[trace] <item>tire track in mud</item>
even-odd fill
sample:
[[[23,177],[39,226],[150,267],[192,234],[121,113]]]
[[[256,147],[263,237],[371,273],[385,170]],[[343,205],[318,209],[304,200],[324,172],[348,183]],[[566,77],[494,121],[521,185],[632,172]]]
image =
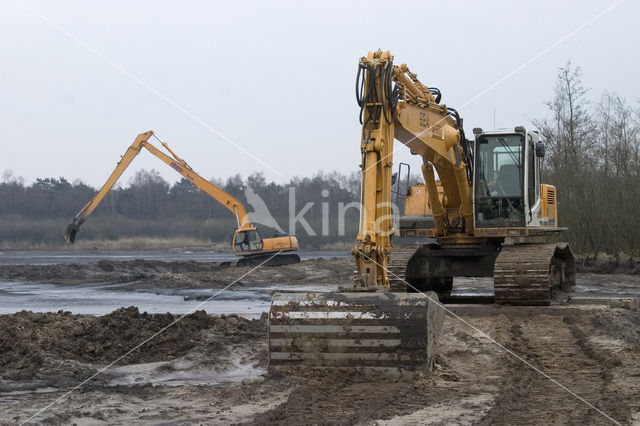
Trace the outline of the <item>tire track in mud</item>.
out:
[[[640,348],[640,310],[635,310],[624,314],[620,311],[604,311],[584,322],[584,330],[576,325],[571,325],[571,331],[578,340],[581,348],[592,357],[598,360],[603,368],[602,375],[606,383],[606,391],[602,396],[601,408],[619,422],[634,424],[640,424],[640,370],[638,363]]]
[[[515,360],[509,355],[505,354],[501,357],[505,362],[505,370],[502,376],[500,390],[494,401],[494,405],[484,417],[475,424],[484,426],[507,421],[507,416],[511,413],[522,411],[523,401],[527,399],[535,382],[538,378],[539,374],[533,370],[521,364],[520,361]],[[532,349],[522,335],[522,330],[520,325],[511,320],[512,324],[511,329],[511,341],[507,346],[509,349],[518,354],[540,369],[539,361],[527,354],[531,354]]]
[[[522,356],[542,371],[618,421],[625,421],[629,415],[620,411],[622,405],[607,398],[607,388],[611,378],[610,369],[617,363],[614,359],[596,351],[588,345],[585,333],[577,326],[575,317],[540,316],[533,320],[512,318],[511,334],[512,338],[510,349]],[[482,425],[495,424],[538,424],[542,421],[555,424],[612,424],[608,419],[542,375],[511,357],[504,355],[505,365],[503,376],[503,385],[495,400],[494,406],[478,424]],[[539,329],[548,330],[548,335],[540,334]]]
[[[363,381],[347,376],[324,377],[311,375],[294,381],[297,385],[286,401],[274,408],[255,417],[253,424],[371,424],[381,420],[398,419],[413,413],[417,424],[446,419],[439,424],[470,424],[490,425],[497,424],[587,424],[591,425],[612,424],[607,418],[536,371],[505,353],[497,355],[494,347],[479,347],[474,339],[462,338],[468,335],[453,326],[446,330],[449,350],[441,354],[440,365],[432,377],[411,381]],[[480,323],[501,341],[508,341],[507,347],[617,421],[627,425],[637,420],[640,390],[640,371],[633,372],[637,367],[637,351],[640,332],[632,314],[605,320],[579,312],[562,312],[550,310],[548,314],[532,315],[517,309],[499,316],[483,316]],[[463,416],[463,410],[455,410],[456,404],[467,404],[472,398],[487,395],[492,399],[477,405],[475,415]],[[613,351],[603,343],[611,340],[614,328],[627,345],[622,353]],[[439,406],[450,411],[446,416],[431,417],[427,409]],[[450,383],[441,382],[446,377],[452,378]],[[621,324],[622,318],[630,324]]]
[[[273,409],[257,415],[252,424],[370,424],[376,420],[390,419],[396,416],[412,413],[419,409],[445,400],[454,395],[453,390],[434,386],[432,381],[426,378],[413,381],[381,379],[373,381],[360,378],[352,379],[347,376],[336,375],[310,380],[293,390],[286,401]]]

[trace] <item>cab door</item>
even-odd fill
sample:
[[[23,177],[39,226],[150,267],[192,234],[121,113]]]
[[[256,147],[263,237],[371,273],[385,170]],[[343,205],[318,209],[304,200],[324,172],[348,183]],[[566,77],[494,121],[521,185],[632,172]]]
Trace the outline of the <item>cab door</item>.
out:
[[[525,226],[525,154],[524,133],[496,133],[479,135],[476,141],[476,153],[474,157],[474,211],[477,228],[494,228],[521,227]]]

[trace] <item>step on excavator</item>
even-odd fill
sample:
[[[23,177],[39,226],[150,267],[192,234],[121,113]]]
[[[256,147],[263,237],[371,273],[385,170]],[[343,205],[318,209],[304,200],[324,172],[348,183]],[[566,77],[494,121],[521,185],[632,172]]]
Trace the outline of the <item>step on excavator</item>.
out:
[[[251,224],[244,205],[237,199],[199,175],[182,159],[175,154],[166,143],[159,140],[170,155],[168,155],[149,142],[150,137],[155,137],[153,131],[148,131],[137,136],[133,143],[127,150],[114,170],[97,194],[84,206],[67,227],[63,234],[68,243],[74,243],[76,236],[81,226],[97,207],[122,174],[140,152],[144,148],[172,168],[198,188],[213,198],[233,213],[236,219],[237,227],[232,238],[232,247],[234,254],[240,258],[233,262],[238,266],[278,266],[300,262],[300,256],[294,252],[298,250],[298,243],[296,237],[287,235],[268,238],[262,238],[257,228]]]
[[[438,88],[424,86],[405,64],[395,66],[390,52],[376,51],[360,59],[356,84],[361,126],[361,216],[357,243],[353,249],[356,270],[353,287],[334,293],[275,294],[270,309],[269,370],[276,371],[293,366],[383,371],[396,374],[429,370],[433,362],[435,346],[443,315],[443,307],[439,300],[450,296],[454,277],[494,277],[494,303],[518,305],[546,305],[566,302],[575,290],[575,262],[569,246],[558,237],[566,228],[559,228],[555,187],[540,183],[540,160],[544,155],[544,143],[539,135],[520,126],[510,130],[486,131],[474,128],[474,140],[466,140],[462,119],[456,110],[440,103],[442,95]],[[404,204],[404,211],[395,230],[392,197],[394,139],[399,141],[422,159],[423,184],[409,187]],[[400,187],[396,176],[396,195]]]

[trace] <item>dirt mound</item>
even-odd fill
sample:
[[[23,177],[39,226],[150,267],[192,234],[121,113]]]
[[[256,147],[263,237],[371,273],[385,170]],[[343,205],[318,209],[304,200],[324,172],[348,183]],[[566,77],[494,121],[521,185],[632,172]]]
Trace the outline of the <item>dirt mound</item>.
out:
[[[180,273],[209,271],[214,271],[227,268],[222,263],[216,262],[180,261],[173,261],[169,262],[152,260],[138,259],[128,261],[123,261],[101,260],[94,265],[99,269],[106,272],[123,271],[152,274],[159,273]]]
[[[121,261],[103,260],[93,263],[80,264],[76,263],[49,265],[0,265],[0,278],[9,280],[39,282],[53,282],[61,284],[72,284],[85,282],[128,282],[140,280],[149,280],[159,275],[168,274],[179,274],[216,271],[227,268],[228,264],[217,262],[176,261],[168,262],[153,260],[136,259],[128,261]]]
[[[427,406],[445,398],[452,391],[434,384],[434,380],[428,378],[415,380],[391,380],[387,379],[369,380],[353,375],[352,377],[341,374],[323,374],[322,376],[305,378],[305,383],[298,385],[285,401],[272,409],[256,415],[251,423],[259,425],[268,424],[334,424],[339,425],[362,424],[371,424],[376,420],[384,420],[411,413],[421,406]]]
[[[211,316],[202,311],[198,311],[179,320],[180,316],[169,314],[154,314],[140,313],[136,307],[119,309],[105,316],[72,315],[68,312],[46,313],[36,313],[25,311],[12,315],[0,315],[0,370],[4,379],[15,380],[33,378],[50,359],[81,361],[89,363],[110,363],[149,338],[154,337],[121,360],[119,364],[126,364],[169,360],[183,355],[200,343],[201,335],[204,331],[226,336],[245,336],[253,334],[261,336],[264,325],[257,321],[251,321],[235,316]],[[215,352],[216,346],[212,344],[210,351]]]
[[[352,280],[352,267],[350,258],[335,258],[333,259],[309,259],[296,264],[268,267],[229,267],[229,262],[163,261],[138,259],[125,261],[102,260],[94,263],[81,264],[33,265],[0,265],[0,279],[20,281],[45,282],[70,285],[93,282],[126,283],[145,282],[159,288],[200,288],[223,287],[234,281],[239,280],[243,282],[301,284],[318,283],[344,285]]]
[[[640,275],[640,260],[634,259],[632,257],[624,258],[613,256],[600,256],[596,257],[592,257],[576,258],[576,268],[577,272],[586,273],[611,274],[621,274]]]
[[[616,311],[605,311],[593,317],[592,322],[595,327],[603,332],[629,344],[636,347],[640,353],[640,312],[636,311],[636,315],[626,315]]]
[[[101,281],[105,275],[101,275],[100,271],[90,265],[70,263],[72,264],[44,265],[0,265],[0,278],[8,280],[42,282],[62,282],[78,280],[79,281]]]
[[[156,275],[153,279],[154,285],[158,287],[167,287],[188,286],[192,288],[199,288],[221,287],[237,280],[241,280],[236,284],[249,283],[276,283],[296,285],[318,284],[343,285],[351,283],[353,278],[353,267],[351,258],[335,258],[331,259],[311,259],[302,261],[298,263],[273,267],[232,267],[221,269],[180,274],[164,274]]]

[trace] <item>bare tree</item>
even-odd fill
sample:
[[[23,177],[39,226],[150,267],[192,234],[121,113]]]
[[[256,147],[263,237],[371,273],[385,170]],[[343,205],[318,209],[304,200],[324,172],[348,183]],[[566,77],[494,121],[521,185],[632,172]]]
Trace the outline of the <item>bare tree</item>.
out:
[[[546,178],[558,187],[558,202],[560,206],[560,223],[569,226],[571,238],[578,251],[599,251],[599,241],[592,231],[597,227],[597,212],[591,208],[591,201],[596,199],[597,193],[593,171],[598,166],[598,157],[596,151],[596,126],[589,108],[589,103],[585,95],[589,91],[582,86],[582,75],[580,67],[573,67],[569,61],[565,66],[560,67],[554,91],[554,97],[546,103],[551,113],[551,117],[533,122],[540,131],[548,146],[548,154],[543,164]]]
[[[640,201],[640,191],[638,187],[640,183],[640,165],[638,161],[639,151],[639,138],[638,117],[622,97],[614,93],[605,93],[597,107],[598,115],[598,127],[599,155],[601,162],[598,182],[602,189],[600,195],[604,203],[600,203],[603,235],[600,237],[606,242],[605,246],[607,251],[616,253],[622,251],[633,253],[638,251],[638,243],[637,216],[636,207]]]
[[[551,117],[534,122],[547,142],[548,154],[543,166],[547,182],[557,185],[560,211],[560,222],[570,228],[569,238],[578,252],[596,255],[600,252],[637,254],[640,249],[640,232],[637,228],[638,219],[636,207],[640,202],[640,110],[634,111],[620,95],[605,92],[598,103],[592,108],[586,98],[587,90],[583,87],[580,68],[567,64],[559,70],[553,98],[547,102]]]

